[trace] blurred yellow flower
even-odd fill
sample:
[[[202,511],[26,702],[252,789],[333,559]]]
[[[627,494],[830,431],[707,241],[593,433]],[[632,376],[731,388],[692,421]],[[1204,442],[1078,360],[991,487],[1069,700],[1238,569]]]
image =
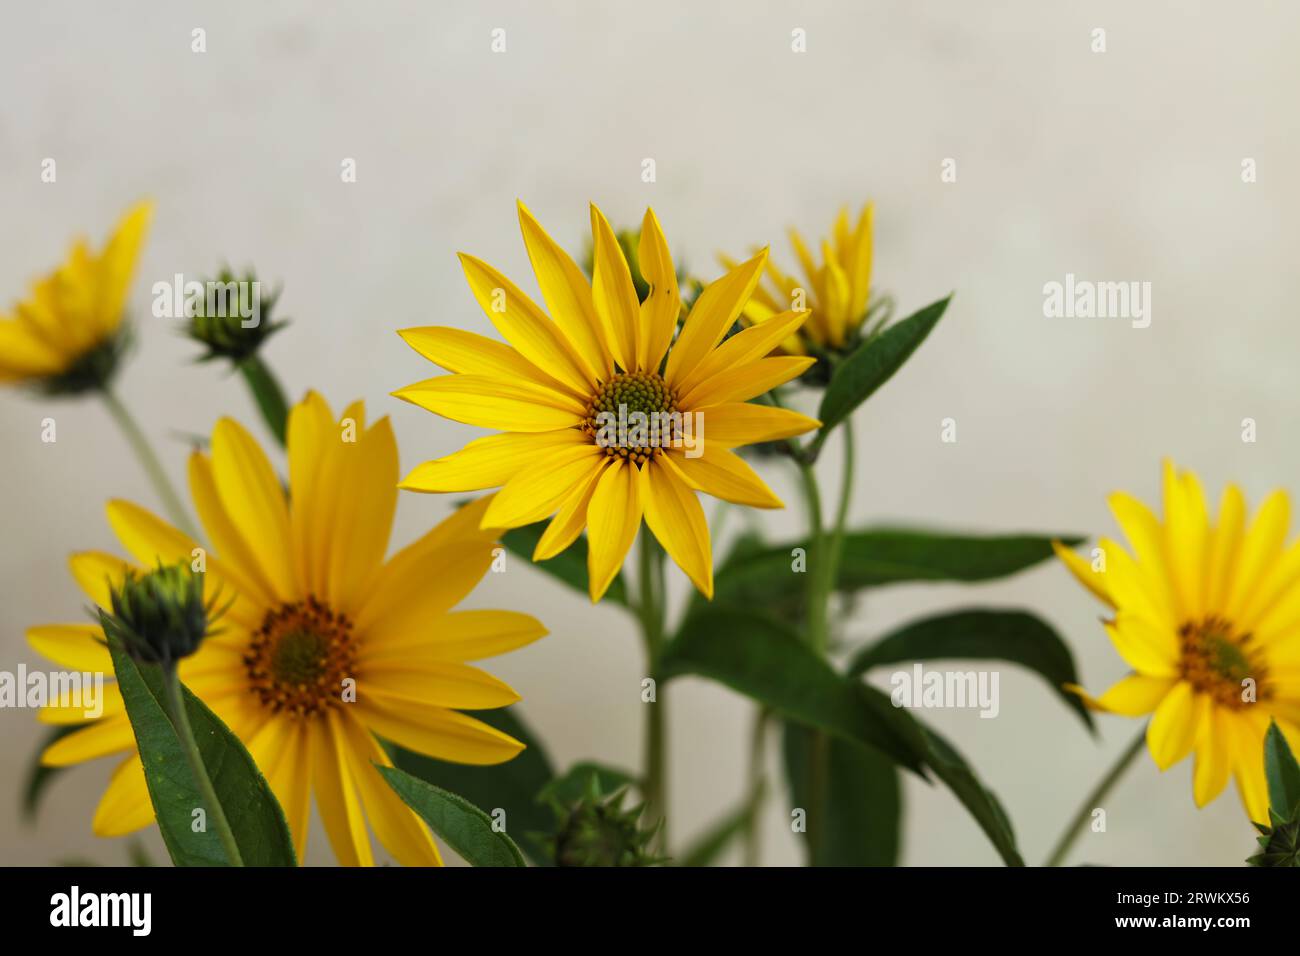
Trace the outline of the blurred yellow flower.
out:
[[[767,286],[760,285],[745,308],[744,316],[750,323],[761,325],[787,309],[802,307],[811,310],[811,316],[801,329],[781,341],[781,350],[794,356],[814,351],[839,350],[848,344],[867,316],[872,264],[872,242],[873,206],[868,203],[862,208],[855,226],[850,226],[848,207],[841,209],[834,223],[831,237],[821,241],[819,264],[798,231],[790,228],[789,237],[804,277],[803,281],[782,271],[769,259],[766,268]],[[734,267],[734,260],[724,255],[719,258],[728,269]]]
[[[645,213],[638,252],[649,295],[639,303],[627,261],[607,220],[595,206],[590,209],[595,261],[591,283],[520,202],[522,234],[550,317],[492,266],[466,254],[460,258],[475,298],[508,345],[457,328],[411,328],[400,333],[416,351],[451,373],[403,388],[394,395],[449,419],[504,432],[478,439],[453,455],[416,467],[401,487],[422,492],[466,492],[502,486],[483,518],[490,527],[514,528],[554,516],[535,549],[535,561],[563,552],[587,528],[589,585],[592,601],[599,601],[621,566],[644,518],[657,539],[703,594],[711,597],[713,585],[709,531],[696,491],[757,508],[782,507],[781,502],[732,448],[797,435],[819,426],[815,420],[791,411],[747,402],[805,372],[813,358],[768,356],[775,346],[803,325],[807,312],[785,312],[723,341],[755,289],[766,260],[765,250],[709,285],[697,299],[674,342],[681,304],[677,280],[665,237],[652,210]]]
[[[267,458],[241,425],[223,418],[213,430],[211,456],[195,451],[188,466],[192,497],[213,550],[203,555],[209,593],[230,604],[216,633],[179,664],[180,678],[244,740],[285,810],[300,860],[306,844],[311,794],[337,856],[347,866],[373,863],[367,820],[381,844],[405,865],[437,865],[439,853],[424,824],[389,788],[372,764],[390,765],[377,737],[440,759],[469,764],[497,764],[516,756],[523,744],[460,711],[500,708],[520,699],[510,687],[466,662],[507,652],[542,637],[546,630],[529,614],[488,610],[452,610],[483,577],[493,560],[494,534],[479,527],[490,498],[470,504],[385,562],[399,476],[396,444],[387,417],[366,429],[363,404],[350,405],[339,423],[321,397],[311,392],[290,414],[288,433],[289,487],[287,495]],[[150,824],[154,816],[122,695],[110,684],[102,717],[49,746],[42,762],[57,767],[126,751],[93,818],[96,834],[113,837]],[[192,562],[200,544],[133,503],[112,501],[107,516],[123,547],[145,569],[180,560]],[[66,668],[113,673],[98,625],[66,624],[31,628],[27,639],[35,649]],[[71,572],[93,602],[103,608],[131,565],[111,554],[92,552],[72,556]],[[84,720],[81,707],[50,706],[41,713],[45,722],[71,724]]]
[[[56,271],[34,283],[30,296],[13,307],[11,316],[0,317],[0,383],[36,383],[55,391],[78,391],[105,385],[112,374],[127,292],[153,209],[149,203],[138,203],[121,220],[102,251],[97,256],[82,239],[74,243],[67,259]]]
[[[1272,492],[1248,524],[1242,490],[1230,483],[1222,494],[1217,523],[1212,524],[1197,476],[1166,461],[1163,474],[1164,520],[1122,491],[1109,496],[1109,504],[1134,551],[1132,556],[1116,542],[1102,538],[1099,555],[1091,562],[1057,543],[1056,551],[1078,580],[1111,608],[1115,616],[1104,625],[1117,651],[1134,671],[1096,699],[1082,695],[1093,708],[1126,716],[1153,714],[1147,733],[1148,749],[1159,768],[1168,769],[1195,750],[1193,795],[1199,807],[1219,796],[1232,775],[1251,820],[1268,822],[1268,797],[1264,771],[1263,741],[1271,719],[1275,719],[1294,747],[1300,744],[1300,540],[1286,547],[1290,506],[1285,492]]]

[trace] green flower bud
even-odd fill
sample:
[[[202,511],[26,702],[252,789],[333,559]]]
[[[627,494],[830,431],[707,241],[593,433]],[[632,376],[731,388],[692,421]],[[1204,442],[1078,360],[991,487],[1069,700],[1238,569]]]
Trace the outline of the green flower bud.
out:
[[[269,337],[287,324],[287,320],[273,320],[272,315],[280,290],[263,296],[260,283],[251,272],[241,278],[224,268],[217,277],[204,283],[205,296],[193,299],[186,335],[208,349],[199,361],[225,358],[237,365],[254,356]]]
[[[218,615],[203,599],[203,573],[193,571],[186,562],[168,566],[160,565],[156,570],[142,574],[130,569],[122,584],[111,593],[112,612],[98,608],[98,616],[107,636],[119,641],[125,650],[136,660],[149,663],[171,664],[196,652]]]
[[[1260,867],[1300,867],[1300,819],[1284,820],[1274,811],[1270,810],[1270,818],[1272,826],[1256,823],[1254,824],[1262,835],[1256,839],[1263,850],[1246,860],[1248,864]]]
[[[628,790],[624,788],[607,797],[601,794],[594,774],[587,793],[581,800],[567,807],[552,803],[557,815],[556,835],[548,841],[556,866],[593,867],[618,866],[653,866],[666,861],[649,850],[660,829],[658,824],[649,828],[643,827],[641,821],[645,804],[626,809],[621,806]]]

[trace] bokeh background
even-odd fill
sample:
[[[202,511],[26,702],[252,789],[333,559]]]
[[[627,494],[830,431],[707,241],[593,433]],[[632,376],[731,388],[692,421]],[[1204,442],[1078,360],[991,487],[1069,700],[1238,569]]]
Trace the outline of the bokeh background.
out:
[[[7,306],[82,233],[99,242],[131,200],[152,196],[157,212],[131,300],[141,341],[119,387],[182,480],[186,432],[206,432],[221,413],[257,422],[241,382],[202,365],[171,322],[148,317],[152,282],[246,264],[284,287],[280,309],[295,320],[266,353],[293,395],[315,386],[336,405],[364,396],[371,416],[392,415],[405,468],[456,449],[475,433],[389,398],[389,391],[433,373],[393,332],[422,323],[486,329],[454,256],[471,250],[533,290],[513,204],[521,196],[560,242],[581,250],[592,199],[618,224],[634,225],[653,203],[679,261],[712,278],[715,251],[768,243],[787,265],[786,226],[820,234],[842,202],[877,201],[875,286],[893,293],[906,313],[955,289],[955,302],[935,334],[857,419],[860,462],[853,522],[911,522],[974,530],[1115,532],[1103,496],[1120,487],[1154,500],[1162,455],[1198,470],[1214,496],[1226,479],[1242,481],[1253,503],[1274,486],[1300,486],[1294,369],[1300,338],[1293,297],[1300,142],[1294,111],[1300,8],[1288,3],[557,2],[521,3],[45,3],[9,7],[0,39],[0,298]],[[28,624],[80,618],[83,602],[64,564],[71,550],[115,547],[102,510],[110,495],[155,504],[143,474],[97,403],[52,403],[10,391],[0,395],[0,668],[40,664],[22,637]],[[516,687],[558,765],[586,757],[636,766],[641,742],[640,653],[632,622],[519,564],[488,577],[472,603],[533,609],[552,635],[491,667]],[[1040,862],[1077,803],[1137,728],[1106,716],[1094,740],[1035,677],[1006,669],[997,720],[962,711],[929,713],[1005,802],[1027,859]],[[1232,790],[1203,812],[1192,805],[1189,761],[1161,775],[1145,757],[1107,802],[1108,832],[1083,836],[1073,859],[1108,864],[1236,865],[1251,851],[1252,832]],[[1086,685],[1101,690],[1125,670],[1104,639],[1095,603],[1054,563],[991,587],[907,587],[872,594],[845,630],[850,648],[913,614],[975,602],[1029,607],[1053,622],[1073,647]],[[113,761],[80,767],[57,780],[35,826],[19,824],[19,781],[43,731],[30,710],[0,710],[0,862],[46,865],[71,856],[124,863],[126,843],[93,838],[89,822]],[[687,839],[740,800],[751,705],[717,685],[687,679],[671,686],[671,808],[676,838]],[[996,864],[994,851],[947,790],[908,780],[904,861],[913,864]],[[1065,276],[1153,283],[1153,322],[1043,318],[1042,286]],[[409,541],[449,511],[449,499],[403,494],[393,543]],[[799,860],[781,792],[764,817],[765,863]],[[773,534],[796,534],[801,520],[791,475],[774,463],[764,473],[792,507],[764,519]],[[40,421],[57,418],[58,443],[40,442]],[[308,862],[332,860],[318,828]],[[955,418],[958,442],[940,442],[940,421]],[[343,158],[356,159],[358,182],[339,181]],[[43,158],[57,160],[57,183],[40,182]],[[957,160],[957,182],[940,182],[941,160]],[[807,53],[791,52],[792,29],[807,30]],[[492,29],[506,29],[507,52],[491,53]],[[1258,182],[1242,183],[1242,159],[1257,161]],[[193,29],[206,30],[207,53],[190,52]],[[656,159],[657,182],[640,181],[644,157]],[[1258,442],[1241,441],[1245,417],[1257,420]],[[1106,53],[1091,52],[1094,28],[1106,30]],[[837,449],[822,464],[833,488]],[[676,605],[686,582],[673,572]]]

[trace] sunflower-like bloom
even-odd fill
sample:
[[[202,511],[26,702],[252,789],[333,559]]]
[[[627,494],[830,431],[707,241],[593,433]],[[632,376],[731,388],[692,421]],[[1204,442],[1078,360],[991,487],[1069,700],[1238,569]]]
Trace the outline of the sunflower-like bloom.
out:
[[[781,350],[792,355],[841,350],[850,344],[867,316],[872,264],[872,242],[873,206],[868,203],[862,209],[856,225],[851,227],[847,206],[841,209],[834,223],[832,238],[822,240],[820,265],[799,232],[791,227],[789,238],[804,275],[803,281],[782,271],[769,260],[766,267],[766,285],[760,285],[744,311],[745,320],[756,325],[766,322],[802,299],[812,315],[798,333],[786,337],[781,343]],[[724,255],[719,258],[728,269],[734,265],[734,260]]]
[[[76,240],[63,266],[34,283],[29,298],[14,305],[12,316],[0,317],[0,384],[38,384],[53,392],[75,392],[105,385],[115,368],[126,296],[151,215],[151,204],[139,203],[123,217],[101,253],[95,255],[84,240]]]
[[[403,330],[402,336],[418,353],[450,372],[397,391],[394,395],[449,419],[502,432],[477,439],[456,454],[418,466],[401,485],[420,492],[466,492],[501,486],[483,518],[488,527],[513,528],[553,517],[536,546],[533,560],[544,560],[568,548],[587,528],[590,595],[598,601],[620,568],[644,519],[667,552],[707,597],[713,593],[709,531],[695,491],[761,509],[782,507],[781,502],[732,448],[785,438],[816,428],[817,421],[791,411],[747,402],[804,372],[814,360],[806,357],[768,357],[770,352],[804,323],[807,312],[787,312],[724,340],[754,290],[766,260],[765,250],[715,281],[702,292],[673,342],[682,302],[668,246],[654,212],[646,210],[639,245],[640,268],[651,291],[639,304],[628,264],[610,224],[596,207],[590,208],[595,262],[591,283],[520,202],[522,234],[550,317],[496,269],[469,254],[460,257],[474,297],[508,345],[460,329],[436,327]]]
[[[1083,695],[1093,708],[1126,716],[1153,715],[1147,730],[1148,749],[1159,769],[1168,769],[1195,750],[1193,796],[1199,807],[1218,797],[1232,775],[1251,820],[1268,821],[1263,742],[1271,719],[1275,719],[1294,747],[1300,743],[1300,540],[1286,547],[1290,507],[1284,491],[1271,494],[1248,523],[1242,490],[1230,483],[1221,496],[1217,523],[1211,524],[1204,493],[1195,475],[1165,461],[1163,474],[1164,520],[1126,492],[1111,495],[1108,503],[1134,551],[1132,555],[1111,539],[1100,539],[1100,554],[1091,562],[1057,543],[1057,553],[1080,582],[1111,608],[1115,615],[1104,625],[1116,650],[1133,671],[1096,700]]]
[[[190,490],[213,550],[200,554],[198,543],[135,504],[113,500],[107,516],[124,549],[145,569],[178,560],[204,559],[207,588],[225,608],[216,631],[178,665],[180,677],[245,742],[284,808],[300,858],[305,848],[311,794],[340,863],[367,866],[374,860],[366,820],[383,846],[403,865],[437,865],[440,855],[426,827],[387,786],[372,764],[390,765],[377,737],[437,758],[468,764],[498,764],[522,750],[520,742],[458,711],[500,708],[520,699],[507,685],[465,662],[507,652],[542,637],[545,629],[530,615],[496,610],[453,610],[491,566],[495,535],[479,527],[487,499],[470,504],[385,562],[399,476],[396,444],[387,417],[366,429],[362,404],[353,404],[337,422],[324,400],[312,392],[291,411],[288,429],[289,488],[287,495],[263,451],[238,423],[223,418],[213,431],[210,456],[196,451],[189,460]],[[103,716],[54,743],[42,754],[45,765],[62,766],[125,751],[94,817],[95,833],[113,837],[150,824],[153,812],[132,730],[116,685],[106,685]],[[27,638],[35,649],[66,668],[113,673],[99,626],[67,624],[31,628]],[[73,555],[71,572],[94,603],[104,609],[131,566],[113,555],[95,552]],[[50,706],[41,713],[47,723],[78,723],[84,719],[81,708]]]

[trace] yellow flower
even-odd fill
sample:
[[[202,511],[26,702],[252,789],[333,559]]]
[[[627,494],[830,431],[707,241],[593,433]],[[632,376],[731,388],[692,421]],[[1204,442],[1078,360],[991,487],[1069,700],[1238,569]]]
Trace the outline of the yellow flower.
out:
[[[766,269],[767,285],[758,288],[744,311],[745,318],[757,326],[803,300],[812,315],[797,335],[788,336],[781,343],[781,350],[794,356],[813,351],[840,350],[848,344],[867,316],[872,263],[872,238],[873,206],[868,203],[862,209],[856,225],[851,228],[847,206],[841,209],[834,223],[832,238],[821,242],[821,264],[816,261],[799,232],[791,227],[789,237],[804,275],[803,281],[783,272],[769,260]],[[731,269],[734,260],[721,255],[723,265]]]
[[[520,202],[519,212],[524,241],[551,318],[492,266],[464,253],[460,258],[474,296],[509,346],[460,329],[436,327],[403,330],[403,338],[420,354],[451,373],[398,390],[394,395],[452,420],[504,432],[477,439],[456,454],[416,467],[401,487],[422,492],[466,492],[502,486],[483,518],[489,527],[514,528],[554,516],[536,547],[533,560],[544,560],[568,548],[587,527],[589,543],[589,586],[593,602],[603,595],[629,551],[642,519],[701,592],[712,595],[712,565],[708,528],[695,491],[758,508],[781,508],[781,502],[732,448],[801,434],[819,423],[795,412],[746,402],[803,373],[814,359],[767,356],[803,323],[807,313],[788,312],[724,340],[758,282],[766,257],[765,250],[704,289],[673,342],[682,303],[665,237],[652,210],[645,213],[639,248],[640,265],[651,292],[639,305],[627,262],[609,224],[595,205],[590,209],[595,262],[591,284]]]
[[[507,611],[453,610],[491,566],[494,533],[479,529],[488,500],[472,503],[385,562],[399,476],[396,444],[387,417],[366,428],[362,403],[349,406],[339,424],[322,398],[311,392],[290,414],[288,430],[289,489],[287,495],[263,452],[240,424],[225,418],[214,427],[211,456],[196,451],[188,462],[191,494],[213,550],[205,556],[208,594],[231,603],[216,633],[180,663],[180,677],[248,746],[285,810],[300,858],[305,847],[311,793],[339,861],[352,866],[373,863],[366,819],[382,845],[405,865],[438,864],[438,851],[426,828],[381,779],[371,762],[390,763],[376,737],[437,758],[468,764],[495,764],[514,758],[523,744],[458,711],[504,707],[520,699],[506,684],[465,663],[516,649],[546,633],[532,616]],[[110,684],[102,718],[56,742],[42,756],[47,765],[61,766],[126,751],[93,818],[97,835],[124,834],[151,823],[154,815],[121,694]],[[145,569],[180,559],[190,561],[199,544],[135,504],[113,500],[107,508],[110,523],[126,551]],[[35,649],[66,668],[113,673],[98,626],[68,624],[31,628],[27,638]],[[130,565],[109,553],[74,554],[71,572],[95,604],[108,608],[110,588],[121,581]],[[54,705],[41,712],[46,723],[78,723],[82,709]]]
[[[117,335],[122,321],[127,291],[151,216],[151,204],[139,203],[124,216],[100,254],[94,254],[83,239],[75,242],[65,263],[49,275],[34,283],[30,297],[14,306],[12,317],[0,317],[0,384],[42,382],[57,390],[74,391],[105,384],[106,378],[111,375]]]
[[[1275,719],[1294,747],[1300,743],[1300,540],[1286,547],[1290,506],[1284,491],[1270,494],[1248,525],[1242,490],[1230,483],[1222,493],[1217,524],[1211,524],[1204,495],[1196,476],[1165,461],[1163,474],[1164,520],[1122,491],[1109,496],[1109,504],[1134,551],[1132,556],[1114,541],[1102,538],[1098,559],[1091,562],[1057,543],[1056,551],[1076,578],[1112,609],[1115,616],[1104,624],[1117,652],[1134,671],[1096,700],[1083,696],[1094,708],[1129,717],[1154,713],[1147,730],[1148,749],[1159,768],[1168,769],[1195,750],[1194,799],[1202,807],[1219,795],[1232,774],[1251,820],[1267,821],[1268,798],[1263,765],[1263,741],[1271,719]]]

